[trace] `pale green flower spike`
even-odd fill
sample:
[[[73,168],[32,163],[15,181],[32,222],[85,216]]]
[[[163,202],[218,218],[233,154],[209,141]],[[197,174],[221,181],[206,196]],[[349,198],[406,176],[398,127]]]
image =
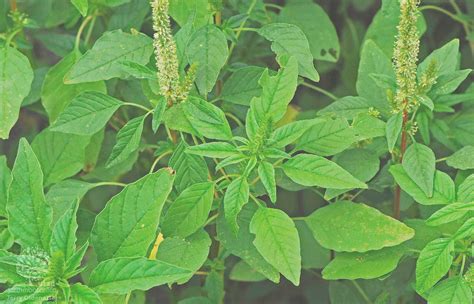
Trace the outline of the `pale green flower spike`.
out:
[[[398,27],[398,33],[393,56],[394,66],[396,74],[397,89],[394,101],[394,110],[399,111],[404,109],[408,110],[416,104],[416,98],[414,98],[417,92],[417,65],[419,49],[419,42],[417,26],[416,27],[418,13],[417,8],[420,0],[401,0],[400,12],[400,19]]]
[[[169,105],[186,100],[192,87],[195,77],[196,67],[190,66],[187,74],[181,82],[179,72],[179,67],[176,44],[171,32],[170,18],[168,13],[169,7],[169,0],[151,0],[152,9],[154,36],[154,44],[157,68],[161,94],[165,97]]]

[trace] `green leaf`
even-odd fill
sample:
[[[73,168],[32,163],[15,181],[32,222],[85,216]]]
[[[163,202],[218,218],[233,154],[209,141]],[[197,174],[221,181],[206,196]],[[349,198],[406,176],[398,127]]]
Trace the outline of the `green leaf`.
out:
[[[119,63],[125,61],[129,61],[144,65],[148,63],[153,52],[152,39],[145,35],[137,32],[131,34],[125,33],[120,30],[114,30],[116,31],[106,32],[97,40],[92,48],[83,55],[65,76],[65,84],[73,84],[87,82],[91,82],[119,77],[125,77],[129,74],[124,72]]]
[[[263,89],[260,97],[255,97],[251,102],[251,106],[254,107],[254,112],[255,118],[259,124],[268,119],[272,122],[275,123],[283,117],[287,109],[287,107],[294,95],[297,87],[298,70],[296,57],[290,57],[286,64],[283,64],[276,76],[270,76],[268,70],[264,71],[259,81],[259,83]]]
[[[262,207],[260,207],[254,215],[250,224],[250,232],[255,234],[255,239],[253,242],[258,250],[266,260],[296,286],[298,286],[300,281],[301,267],[300,240],[294,223],[288,215],[281,210]]]
[[[388,101],[386,90],[379,88],[370,75],[373,74],[379,74],[386,75],[393,79],[395,78],[393,70],[392,63],[390,59],[375,42],[371,40],[367,40],[362,47],[361,55],[356,86],[358,94],[362,97],[366,99],[370,106],[374,107],[383,113],[387,114],[391,111],[391,107]]]
[[[318,111],[319,115],[331,114],[335,114],[337,116],[348,119],[352,119],[361,113],[368,113],[370,106],[369,102],[365,98],[357,96],[347,96],[342,98],[338,99],[322,109]]]
[[[353,128],[350,127],[348,121],[343,118],[326,118],[315,123],[298,141],[297,146],[296,144],[297,149],[323,156],[333,155],[343,151],[353,144],[356,140]]]
[[[307,224],[304,220],[295,220],[295,224],[299,234],[301,246],[302,269],[319,269],[323,268],[330,262],[331,258],[331,251],[323,247],[317,242]]]
[[[101,304],[102,302],[100,298],[95,292],[95,291],[91,289],[87,286],[80,283],[76,283],[76,284],[71,285],[71,298],[74,304]]]
[[[12,181],[9,190],[7,207],[9,223],[9,230],[14,235],[15,239],[24,249],[30,247],[38,247],[49,252],[49,245],[51,230],[52,211],[50,205],[46,202],[43,190],[43,177],[40,164],[32,149],[26,140],[22,138],[19,144],[18,153],[12,171]]]
[[[359,113],[355,118],[352,123],[353,131],[355,135],[355,141],[362,141],[378,137],[385,137],[386,133],[386,123],[380,119],[373,116],[368,113]]]
[[[355,203],[347,201],[340,201],[319,209],[307,217],[306,221],[309,227],[313,232],[316,239],[323,247],[337,251],[356,252],[364,252],[381,249],[385,247],[391,247],[402,243],[410,239],[414,236],[414,230],[402,223],[390,217],[385,215],[378,210],[363,204]]]
[[[190,276],[185,279],[179,281],[179,283],[183,283],[191,278],[191,275],[200,269],[205,262],[209,254],[209,250],[211,245],[211,240],[208,234],[203,230],[198,230],[197,232],[186,238],[176,237],[167,237],[160,243],[156,258],[156,259],[179,267],[190,271]]]
[[[14,48],[2,45],[0,48],[0,139],[8,139],[9,135],[11,129],[18,119],[20,108],[24,98],[27,96],[30,90],[34,75],[31,66],[27,57]]]
[[[419,187],[423,191],[426,196],[431,197],[433,196],[434,181],[434,177],[436,169],[435,166],[436,158],[432,150],[428,147],[418,143],[414,143],[408,147],[404,155],[402,163],[404,169],[406,173]]]
[[[237,154],[238,152],[235,146],[228,143],[222,142],[214,142],[210,143],[206,143],[199,145],[189,147],[186,149],[186,153],[208,157],[213,158],[226,158]]]
[[[215,85],[221,69],[226,63],[229,52],[226,38],[223,32],[219,28],[214,25],[206,25],[195,32],[191,37],[186,48],[186,53],[189,63],[193,64],[197,64],[196,79],[196,84],[202,96],[204,96],[211,91]]]
[[[362,253],[354,252],[347,252],[337,253],[334,259],[326,266],[322,272],[323,278],[327,280],[333,280],[346,279],[350,280],[361,279],[371,279],[378,278],[395,270],[404,253],[404,248],[400,246],[395,246]]]
[[[7,210],[6,212],[7,200],[8,191],[11,181],[12,177],[11,176],[11,171],[7,165],[7,161],[6,157],[2,155],[1,157],[0,155],[0,216],[5,217],[7,217]]]
[[[71,0],[71,2],[77,9],[81,14],[83,17],[87,16],[88,8],[88,0]]]
[[[418,69],[418,76],[420,77],[426,70],[433,61],[436,63],[437,72],[437,76],[448,74],[455,72],[457,66],[459,50],[459,39],[453,39],[440,48],[434,51],[429,55],[419,64]]]
[[[75,206],[67,211],[56,223],[53,228],[51,238],[50,245],[50,249],[51,255],[58,251],[62,253],[66,261],[75,253],[76,245],[76,233],[78,226],[76,219],[76,217],[78,206],[78,201]]]
[[[336,30],[329,17],[321,6],[311,1],[293,1],[285,5],[278,16],[278,21],[293,24],[299,27],[304,33],[309,43],[311,53],[314,59],[335,62],[338,60],[340,53],[340,47]],[[317,25],[313,22],[317,19]]]
[[[232,231],[237,234],[239,227],[237,222],[237,218],[244,205],[248,203],[249,197],[249,185],[245,176],[241,176],[230,183],[226,191],[224,198],[224,211],[225,217]]]
[[[212,206],[214,191],[214,183],[210,182],[206,182],[202,183],[194,184],[182,191],[176,199],[171,205],[164,216],[163,220],[161,224],[162,232],[166,237],[178,236],[184,238],[194,233],[205,224]]]
[[[423,294],[436,284],[448,271],[452,265],[453,259],[452,253],[454,250],[454,241],[448,238],[441,238],[432,241],[422,250],[416,264],[416,289],[418,293]]]
[[[163,121],[164,119],[164,114],[166,110],[167,106],[166,100],[162,97],[157,100],[157,103],[153,113],[152,124],[152,131],[156,133],[159,127]]]
[[[76,174],[84,167],[85,161],[85,154],[86,148],[90,141],[90,137],[56,132],[51,131],[49,128],[44,130],[36,136],[31,145],[31,146],[37,157],[42,169],[44,178],[44,185],[47,186],[61,181]]]
[[[208,175],[208,170],[207,165],[205,161],[202,157],[195,155],[189,154],[185,152],[188,146],[185,141],[181,141],[176,148],[171,157],[169,162],[169,166],[173,168],[176,172],[176,176],[174,185],[179,193],[183,191],[188,187],[196,183],[199,183],[207,181]]]
[[[109,168],[122,162],[127,159],[130,155],[138,149],[140,144],[144,123],[146,117],[145,115],[129,120],[125,125],[117,134],[117,138],[116,143],[106,163],[106,167]]]
[[[270,162],[262,161],[259,166],[258,169],[258,174],[262,183],[264,186],[268,194],[272,203],[275,203],[277,198],[276,195],[277,195],[276,190],[275,171],[273,166]]]
[[[188,22],[192,22],[193,26],[196,28],[206,25],[209,21],[210,16],[208,10],[208,0],[174,0],[170,2],[169,13],[176,22],[182,27]]]
[[[467,203],[472,202],[474,201],[474,174],[472,174],[469,176],[459,185],[457,193],[457,198],[459,202],[463,202]]]
[[[66,74],[79,59],[80,53],[76,52],[71,52],[49,70],[46,74],[41,93],[41,101],[48,115],[50,123],[54,122],[63,110],[69,105],[71,101],[80,94],[87,91],[97,91],[105,94],[107,90],[104,81],[94,82],[89,82],[77,84],[64,84],[64,77]]]
[[[51,131],[56,131],[65,133],[69,133],[81,135],[93,135],[103,128],[114,113],[123,103],[119,100],[104,94],[96,92],[85,92],[73,99],[72,101],[60,115],[51,128]]]
[[[462,170],[474,169],[474,146],[466,146],[457,151],[446,159],[446,163],[451,167]]]
[[[147,290],[153,287],[174,282],[190,275],[190,271],[161,261],[153,260],[149,260],[143,257],[137,257],[133,258],[115,258],[101,262],[91,273],[90,278],[89,286],[93,288],[96,292],[103,293],[125,294],[134,290]]]
[[[426,221],[428,225],[433,226],[437,226],[455,221],[467,215],[470,211],[474,211],[474,202],[469,203],[453,203],[446,206],[440,209],[431,215]]]
[[[266,39],[272,42],[271,48],[276,53],[277,57],[285,56],[294,56],[298,62],[299,75],[306,77],[314,81],[319,81],[319,75],[315,68],[314,69],[313,57],[311,53],[309,43],[303,31],[296,25],[284,23],[271,23],[264,26],[258,30],[258,33]]]
[[[315,124],[320,121],[317,119],[310,119],[306,120],[302,120],[293,122],[282,126],[276,129],[271,135],[270,141],[272,147],[283,148],[290,144],[294,142],[299,138],[310,128]]]
[[[443,280],[432,289],[429,294],[428,299],[429,304],[442,304],[446,303],[467,304],[472,304],[472,296],[473,296],[471,288],[462,275],[459,275]]]
[[[474,217],[472,217],[466,221],[456,232],[452,237],[453,240],[461,240],[465,238],[472,238],[472,237],[474,234]]]
[[[258,82],[264,71],[264,69],[260,67],[254,66],[247,66],[249,67],[244,67],[237,70],[225,81],[220,98],[225,101],[245,106],[249,106],[251,99],[255,96],[260,96],[262,92],[262,88]]]
[[[175,105],[170,108],[166,109],[163,115],[163,121],[166,126],[170,129],[188,133],[195,135],[200,136],[199,132],[192,125],[186,115],[184,108],[186,107],[186,103],[180,103]]]
[[[122,71],[126,73],[127,73],[128,76],[139,79],[148,79],[152,80],[157,81],[157,73],[146,66],[132,61],[122,61],[117,63]]]
[[[438,78],[430,91],[430,95],[446,95],[454,92],[469,75],[472,70],[470,69],[463,70],[457,71],[451,73],[442,75]]]
[[[423,191],[407,174],[402,165],[392,165],[389,170],[392,175],[395,179],[396,183],[416,201],[421,204],[426,205],[436,205],[449,204],[455,200],[455,188],[454,183],[450,177],[445,173],[438,170],[435,173],[434,180],[433,197],[428,197]]]
[[[386,134],[388,149],[390,153],[392,153],[395,146],[400,135],[402,130],[403,120],[403,112],[399,112],[395,115],[391,116],[387,122],[386,127]]]
[[[300,154],[288,160],[283,166],[283,169],[285,173],[290,179],[299,184],[305,186],[317,186],[325,188],[341,189],[362,188],[367,188],[367,185],[354,177],[335,163],[319,156],[307,154]]]
[[[190,97],[184,104],[184,111],[186,116],[193,128],[199,132],[202,136],[213,139],[224,140],[230,140],[232,137],[232,133],[228,122],[223,111],[214,105],[206,101],[196,97]]]
[[[267,278],[255,270],[250,267],[245,261],[241,260],[233,266],[232,270],[229,274],[229,279],[234,280],[232,281],[249,282],[258,282],[263,281]]]
[[[238,216],[237,221],[239,228],[238,233],[234,234],[224,216],[224,212],[220,210],[217,222],[217,229],[218,239],[223,246],[232,254],[239,257],[251,266],[255,270],[260,273],[273,282],[278,283],[280,279],[280,275],[276,269],[266,261],[256,248],[253,243],[255,236],[250,232],[249,228],[251,220],[258,209],[255,204],[245,204]]]
[[[103,210],[97,216],[91,234],[91,243],[95,250],[99,261],[117,257],[121,257],[144,256],[155,236],[163,206],[172,188],[174,177],[168,169],[161,169],[155,173],[147,175],[135,182],[127,185],[122,191],[111,199]]]

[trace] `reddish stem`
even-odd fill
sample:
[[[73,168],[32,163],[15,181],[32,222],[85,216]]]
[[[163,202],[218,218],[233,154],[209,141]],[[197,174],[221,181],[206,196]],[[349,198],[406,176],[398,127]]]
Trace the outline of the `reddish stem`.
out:
[[[11,11],[16,11],[17,9],[17,5],[16,0],[10,0],[10,3]]]
[[[407,138],[406,125],[408,121],[408,113],[406,109],[404,109],[403,112],[402,134],[401,140],[400,155],[400,163],[402,162],[404,154],[406,150],[407,144]],[[401,189],[399,185],[397,185],[395,189],[394,197],[393,212],[393,217],[397,219],[400,219],[400,207],[401,193]]]

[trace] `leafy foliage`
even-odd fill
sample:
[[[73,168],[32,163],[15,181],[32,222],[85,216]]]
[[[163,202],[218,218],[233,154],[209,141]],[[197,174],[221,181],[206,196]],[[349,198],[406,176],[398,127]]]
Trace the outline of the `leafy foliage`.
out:
[[[470,1],[362,0],[49,0],[0,0],[0,303],[207,303],[390,303],[469,304],[473,301],[474,171],[474,87],[472,83],[474,40],[474,7]]]

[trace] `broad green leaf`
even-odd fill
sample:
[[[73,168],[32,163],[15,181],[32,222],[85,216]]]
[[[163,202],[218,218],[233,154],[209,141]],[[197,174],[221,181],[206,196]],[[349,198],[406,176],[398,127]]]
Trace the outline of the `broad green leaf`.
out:
[[[208,234],[203,230],[198,230],[197,232],[184,239],[179,237],[170,237],[166,238],[160,243],[157,254],[156,259],[179,267],[188,270],[192,273],[195,273],[205,262],[208,256],[211,243],[211,240]],[[187,278],[179,283],[186,281],[191,278],[191,275]]]
[[[437,79],[430,92],[430,95],[446,95],[454,92],[469,75],[472,70],[470,69],[463,70],[457,71],[451,73],[442,75]]]
[[[165,110],[163,114],[163,121],[166,126],[170,129],[188,133],[195,135],[200,135],[198,131],[193,127],[188,118],[184,109],[186,107],[186,103],[179,103]]]
[[[428,197],[423,191],[407,174],[402,165],[392,165],[389,170],[398,185],[406,192],[417,202],[424,205],[436,205],[449,204],[455,200],[455,188],[454,183],[450,177],[445,173],[438,170],[435,173],[434,180],[433,197]]]
[[[448,238],[440,238],[429,243],[421,252],[416,264],[416,289],[418,293],[423,294],[436,284],[448,271],[452,265],[453,259],[452,253],[454,250],[454,241]]]
[[[277,198],[276,195],[277,195],[276,190],[275,171],[273,166],[270,162],[262,161],[259,165],[258,170],[258,174],[262,183],[264,186],[269,196],[272,203],[275,203]]]
[[[186,23],[191,22],[195,28],[198,28],[205,25],[209,22],[210,15],[208,11],[208,0],[170,0],[169,14],[182,28]]]
[[[380,161],[376,154],[372,151],[367,149],[357,148],[345,150],[341,153],[334,156],[332,160],[337,164],[356,178],[363,182],[367,182],[373,178],[379,171],[380,167]],[[324,196],[327,200],[331,199],[347,191],[349,189],[327,189]]]
[[[250,267],[245,261],[241,260],[233,266],[233,267],[229,274],[229,279],[230,279],[234,281],[247,282],[258,282],[263,281],[267,278],[255,270]]]
[[[89,242],[85,241],[83,245],[75,251],[71,257],[67,260],[66,259],[64,274],[65,272],[65,277],[69,278],[73,277],[79,273],[82,272],[83,269],[80,268],[82,262],[87,251],[89,247]]]
[[[378,278],[391,272],[397,267],[399,261],[402,257],[404,253],[404,248],[401,246],[395,246],[362,253],[354,252],[345,252],[337,253],[334,259],[326,266],[322,272],[323,278],[327,280],[332,280],[347,279],[351,280],[360,279],[371,279]]]
[[[378,137],[385,137],[386,133],[386,123],[380,119],[371,115],[368,113],[359,113],[354,119],[352,123],[352,128],[355,135],[355,141],[362,141],[372,139]]]
[[[230,183],[226,191],[224,198],[224,211],[225,217],[232,231],[237,235],[239,228],[237,220],[238,215],[242,209],[243,206],[248,203],[249,197],[249,185],[246,177],[241,176]]]
[[[57,290],[51,286],[37,285],[23,283],[21,284],[17,284],[1,293],[0,294],[0,301],[6,303],[43,303],[47,301],[52,298],[57,298]]]
[[[84,167],[85,161],[85,151],[91,137],[71,134],[67,134],[58,132],[53,132],[48,128],[39,133],[32,142],[31,146],[36,155],[41,166],[44,178],[44,185],[47,186],[61,181],[76,174]]]
[[[14,235],[16,242],[20,244],[24,250],[29,247],[38,247],[48,252],[51,232],[52,211],[50,205],[46,202],[43,190],[43,177],[40,164],[32,149],[26,140],[22,138],[19,144],[18,153],[12,171],[12,181],[9,190],[7,207],[10,232]]]
[[[87,286],[80,283],[75,283],[77,284],[71,285],[71,298],[74,304],[101,304],[102,302],[100,298],[96,292]]]
[[[226,38],[223,32],[219,28],[214,25],[206,25],[195,32],[190,39],[186,48],[186,53],[188,60],[191,64],[197,64],[196,79],[196,84],[202,96],[206,96],[214,87],[221,69],[224,65],[226,63],[229,52]]]
[[[365,98],[370,106],[374,107],[384,114],[390,113],[391,107],[388,102],[386,90],[379,88],[370,76],[372,73],[386,75],[394,79],[395,75],[394,74],[391,60],[380,48],[373,40],[367,40],[362,47],[361,55],[356,86],[358,94],[362,97]]]
[[[115,7],[129,2],[132,0],[94,0],[95,3],[106,6],[111,7]]]
[[[258,30],[258,33],[266,39],[272,42],[271,48],[276,53],[277,57],[285,56],[294,56],[298,62],[299,75],[310,79],[314,81],[319,81],[319,75],[314,67],[313,56],[311,53],[309,43],[303,31],[296,25],[284,23],[271,23],[264,26]]]
[[[117,138],[116,143],[106,163],[106,167],[109,168],[122,162],[127,159],[130,155],[138,149],[140,144],[144,123],[146,116],[141,116],[130,120],[125,125],[117,134]]]
[[[280,275],[276,269],[268,263],[255,247],[253,243],[255,237],[249,230],[250,222],[257,210],[256,204],[247,204],[243,206],[241,213],[239,213],[237,221],[239,228],[237,235],[232,231],[222,212],[224,211],[219,212],[219,216],[217,220],[217,227],[218,239],[223,246],[227,250],[232,254],[239,257],[244,261],[250,265],[250,267],[260,273],[273,282],[278,283],[280,279]]]
[[[315,124],[320,121],[317,119],[312,119],[308,120],[302,120],[293,122],[282,126],[275,130],[271,135],[270,141],[272,147],[283,148],[290,144],[294,142],[299,138],[310,128]]]
[[[392,153],[395,146],[400,135],[402,131],[403,119],[403,112],[401,111],[395,115],[391,116],[387,122],[386,127],[386,135],[388,147],[389,152]]]
[[[434,179],[436,169],[435,164],[436,158],[432,150],[428,147],[418,143],[414,143],[408,147],[404,155],[402,163],[404,169],[406,173],[418,186],[424,193],[428,197],[433,197]]]
[[[249,67],[244,67],[237,70],[225,81],[220,98],[225,101],[241,105],[249,106],[250,102],[253,97],[261,95],[262,89],[258,82],[264,71],[264,69],[260,67],[254,66],[247,66]]]
[[[230,140],[232,136],[232,133],[228,122],[223,111],[214,105],[206,101],[196,97],[190,97],[184,104],[184,111],[186,116],[193,128],[199,132],[202,136],[213,139],[224,140]]]
[[[259,97],[255,97],[251,102],[252,107],[254,107],[254,114],[259,126],[264,120],[269,120],[274,123],[280,120],[284,115],[287,109],[287,107],[294,95],[297,87],[298,70],[296,57],[291,57],[280,69],[276,76],[270,76],[268,70],[264,71],[258,83],[263,87],[262,93]]]
[[[7,213],[6,209],[7,203],[7,196],[12,177],[11,176],[11,170],[8,168],[6,160],[7,161],[6,157],[2,155],[1,157],[0,155],[0,216],[7,217]]]
[[[128,74],[123,71],[119,63],[125,61],[129,61],[144,65],[148,63],[153,52],[152,39],[146,35],[136,32],[132,34],[122,32],[120,29],[115,31],[107,32],[97,40],[92,48],[83,55],[65,76],[65,84],[73,84],[87,82],[91,82],[119,77],[124,77]]]
[[[41,101],[48,115],[50,123],[54,122],[63,110],[69,105],[72,100],[80,94],[87,91],[97,91],[105,94],[107,90],[104,81],[83,83],[77,84],[64,84],[64,77],[66,74],[77,61],[79,59],[80,53],[76,52],[71,52],[49,70],[45,77],[41,94]]]
[[[354,177],[335,163],[319,156],[307,154],[299,154],[284,163],[283,168],[284,172],[290,179],[299,184],[305,186],[317,186],[325,188],[341,189],[362,188],[367,188],[367,185]]]
[[[323,156],[333,155],[343,151],[353,144],[356,140],[353,128],[350,127],[348,121],[343,118],[326,118],[328,119],[321,120],[316,123],[304,133],[302,137],[298,141],[296,145],[297,149]]]
[[[50,249],[51,255],[58,251],[62,253],[66,261],[75,253],[76,245],[76,233],[78,226],[76,218],[77,211],[78,205],[78,201],[75,206],[67,211],[56,223],[53,228],[51,238],[50,245]]]
[[[426,220],[427,224],[432,226],[436,226],[452,222],[457,220],[463,217],[469,213],[469,212],[474,211],[474,202],[469,203],[453,203],[446,206],[440,209],[434,213]]]
[[[101,262],[92,272],[90,276],[89,286],[93,288],[96,292],[103,293],[125,294],[134,290],[147,290],[153,287],[174,282],[190,275],[191,271],[161,261],[153,260],[149,260],[143,257],[137,257],[133,258],[115,258]]]
[[[322,109],[317,113],[320,115],[330,114],[334,114],[337,116],[348,119],[352,119],[361,113],[368,113],[369,109],[371,106],[365,98],[357,96],[348,96],[338,99]]]
[[[294,1],[285,5],[281,11],[277,21],[293,24],[299,27],[304,33],[308,41],[312,55],[314,59],[335,62],[338,60],[340,53],[340,47],[336,30],[331,20],[322,7],[311,1]],[[317,19],[317,24],[313,21]]]
[[[385,247],[391,247],[402,243],[410,239],[414,236],[414,230],[402,223],[390,217],[385,215],[378,210],[363,204],[355,203],[347,201],[340,201],[321,208],[312,213],[306,220],[316,239],[323,247],[337,251],[354,252],[364,252],[381,249]]]
[[[20,283],[25,281],[26,279],[19,274],[15,265],[12,265],[8,263],[4,263],[3,260],[6,258],[10,258],[15,255],[14,254],[5,250],[0,250],[0,282],[3,283]]]
[[[70,209],[75,202],[83,200],[82,199],[88,191],[96,186],[93,184],[78,180],[71,179],[69,180],[65,180],[56,184],[49,188],[48,192],[46,194],[46,201],[50,204],[53,211],[53,224],[55,224],[60,217],[68,210]]]
[[[152,131],[156,133],[159,127],[163,121],[165,112],[167,107],[167,103],[164,97],[157,99],[157,103],[153,113],[152,124]]]
[[[169,237],[178,236],[184,238],[194,233],[204,225],[207,219],[212,206],[214,191],[214,185],[211,181],[202,183],[194,184],[182,191],[175,201],[171,204],[166,213],[161,224],[162,232],[165,237]]]
[[[199,183],[207,181],[208,175],[208,170],[207,165],[205,161],[201,156],[189,154],[185,152],[188,146],[185,141],[181,141],[176,148],[171,157],[169,162],[169,166],[175,170],[176,174],[175,182],[174,184],[178,192],[180,193],[188,187],[196,183]]]
[[[0,48],[0,139],[8,139],[9,135],[11,129],[18,119],[20,108],[24,98],[29,94],[33,79],[33,71],[27,57],[14,48],[2,45]]]
[[[237,154],[238,152],[235,146],[228,143],[222,142],[214,142],[210,143],[206,143],[199,145],[189,147],[186,149],[186,153],[208,157],[213,158],[226,158]]]
[[[325,267],[331,260],[331,251],[321,246],[316,240],[312,232],[309,228],[307,224],[304,220],[295,220],[295,224],[299,234],[301,246],[302,269],[321,269]]]
[[[467,304],[471,304],[473,295],[471,288],[462,275],[458,275],[444,280],[435,286],[430,292],[428,296],[428,304],[442,304],[446,303]]]
[[[459,185],[457,193],[457,200],[460,202],[466,202],[464,203],[474,202],[474,174],[472,174],[469,176]]]
[[[65,133],[69,133],[81,135],[93,135],[102,129],[113,114],[123,103],[119,100],[104,94],[96,92],[86,92],[74,98],[61,114],[51,128],[51,131],[56,131]]]
[[[97,216],[91,234],[91,243],[95,250],[99,261],[106,260],[112,258],[121,257],[144,256],[155,236],[163,206],[172,188],[174,177],[168,169],[161,169],[155,173],[147,175],[135,182],[127,185],[122,191],[111,199],[103,210]]]
[[[446,163],[451,167],[462,170],[474,169],[474,146],[466,146],[457,151],[446,159]]]
[[[260,207],[254,215],[250,224],[250,232],[256,235],[253,242],[258,250],[266,260],[296,286],[298,286],[300,281],[301,267],[300,241],[297,230],[294,223],[288,215],[281,210],[262,207]]]
[[[83,17],[87,16],[88,8],[88,0],[71,0],[71,2],[81,14]]]
[[[461,240],[465,238],[472,238],[473,235],[474,237],[474,217],[472,217],[469,219],[464,223],[462,225],[455,233],[452,237],[453,240]]]
[[[419,64],[418,69],[418,78],[424,73],[433,60],[436,64],[437,72],[437,76],[453,73],[456,69],[457,65],[459,50],[459,39],[453,39],[440,48],[435,50],[429,55]]]
[[[117,63],[122,71],[124,71],[128,76],[139,79],[148,79],[152,80],[157,81],[157,73],[146,66],[132,61],[122,61]]]

